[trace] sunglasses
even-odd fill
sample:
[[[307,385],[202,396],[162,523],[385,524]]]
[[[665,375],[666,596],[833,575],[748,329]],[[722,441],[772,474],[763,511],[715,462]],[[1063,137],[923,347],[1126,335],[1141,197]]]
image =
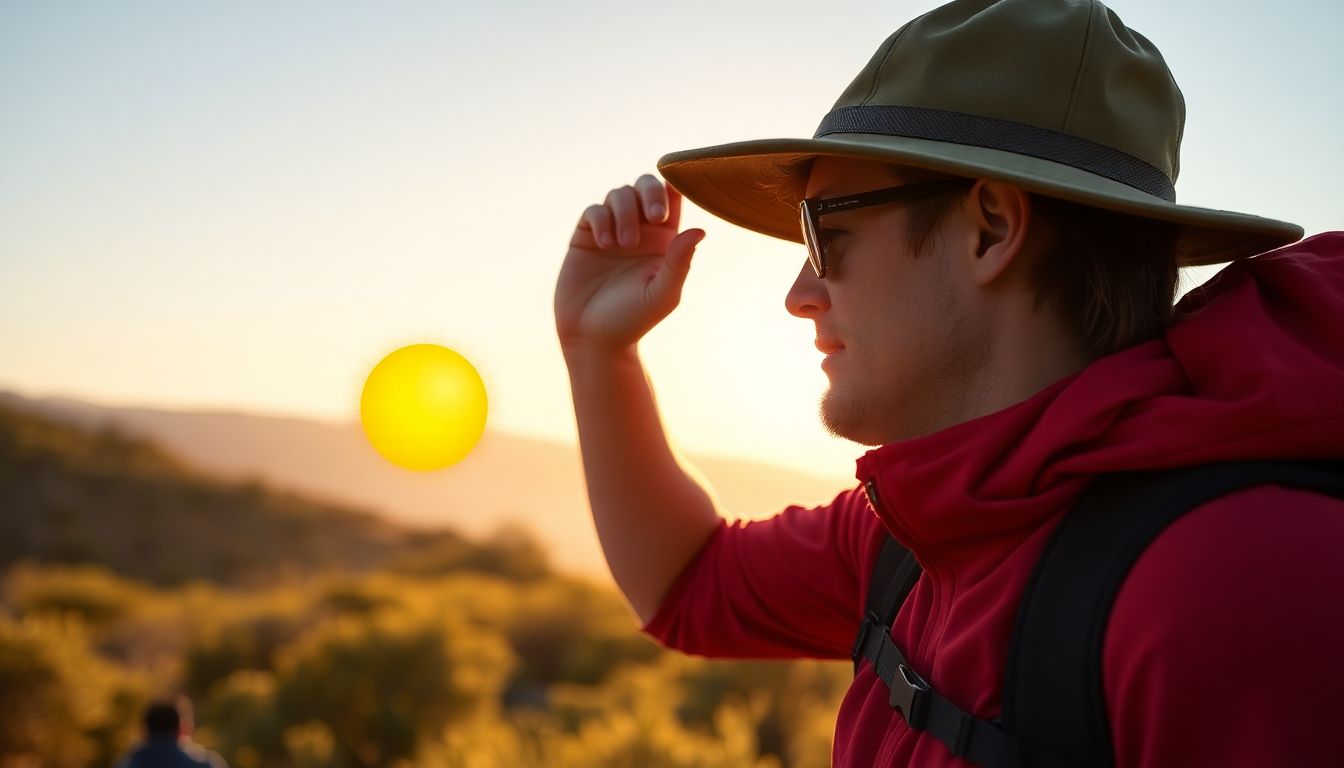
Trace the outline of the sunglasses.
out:
[[[896,186],[852,195],[829,198],[814,198],[804,199],[799,203],[800,219],[804,242],[808,250],[808,259],[818,278],[824,278],[826,274],[825,247],[817,234],[821,231],[820,220],[822,215],[884,204],[903,202],[968,186],[975,180],[963,178],[954,178]]]

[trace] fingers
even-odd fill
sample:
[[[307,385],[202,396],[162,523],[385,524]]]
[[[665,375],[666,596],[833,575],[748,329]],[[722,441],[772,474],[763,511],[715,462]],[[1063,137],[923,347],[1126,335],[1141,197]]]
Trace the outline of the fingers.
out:
[[[649,174],[643,174],[635,182],[634,189],[640,201],[645,220],[651,223],[662,223],[667,220],[668,212],[668,203],[666,189],[663,183],[655,177]]]
[[[639,230],[641,217],[637,196],[633,187],[628,185],[611,190],[608,194],[604,205],[609,208],[614,220],[614,228],[617,241],[623,248],[630,248],[639,244]]]
[[[679,224],[682,196],[676,189],[650,174],[644,174],[635,182],[635,189],[644,206],[645,217],[650,223],[665,224],[675,231]]]
[[[594,204],[585,209],[579,223],[579,229],[590,229],[594,242],[601,247],[608,248],[616,244],[613,234],[613,224],[611,211],[604,205]],[[579,244],[575,242],[571,244]]]
[[[571,245],[584,245],[585,234],[591,233],[592,243],[603,249],[615,247],[630,248],[638,246],[641,240],[641,227],[644,222],[669,227],[674,233],[679,223],[682,195],[651,174],[643,174],[633,184],[611,189],[603,203],[589,206],[582,215]]]

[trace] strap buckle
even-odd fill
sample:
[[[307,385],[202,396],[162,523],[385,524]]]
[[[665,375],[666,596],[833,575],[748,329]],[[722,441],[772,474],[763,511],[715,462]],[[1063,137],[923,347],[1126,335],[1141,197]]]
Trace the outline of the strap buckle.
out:
[[[900,710],[910,727],[917,730],[925,730],[928,711],[928,698],[931,688],[920,676],[905,664],[899,664],[891,682],[889,704],[894,708]]]
[[[861,625],[858,632],[853,646],[851,650],[851,657],[856,667],[856,672],[861,659],[865,656],[865,646],[870,635],[874,628],[880,626],[880,620],[875,612],[869,611]]]

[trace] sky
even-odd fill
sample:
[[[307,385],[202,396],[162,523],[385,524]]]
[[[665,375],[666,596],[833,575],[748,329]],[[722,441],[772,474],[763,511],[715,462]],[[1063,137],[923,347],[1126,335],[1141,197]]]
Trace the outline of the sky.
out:
[[[586,206],[648,171],[665,152],[744,139],[808,135],[889,33],[936,2],[394,2],[0,2],[0,387],[31,396],[69,396],[112,405],[223,409],[354,421],[365,376],[384,355],[408,343],[442,343],[471,359],[490,389],[490,428],[563,441],[575,438],[567,377],[553,332],[552,289],[573,225]],[[1344,26],[1344,3],[1322,0],[1270,4],[1203,0],[1115,0],[1110,7],[1162,50],[1185,94],[1188,109],[1178,201],[1294,221],[1311,233],[1344,227],[1337,184],[1344,169],[1344,90],[1334,32]],[[804,259],[802,247],[733,228],[688,204],[682,226],[706,229],[679,309],[641,344],[670,435],[682,449],[763,460],[845,478],[864,448],[826,435],[815,414],[825,384],[810,322],[787,315],[782,299]]]

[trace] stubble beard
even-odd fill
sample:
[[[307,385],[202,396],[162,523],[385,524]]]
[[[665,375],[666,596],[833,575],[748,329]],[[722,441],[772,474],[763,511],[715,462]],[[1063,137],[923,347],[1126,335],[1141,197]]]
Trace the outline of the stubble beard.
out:
[[[818,405],[819,417],[824,428],[833,436],[867,446],[876,446],[882,444],[882,439],[874,434],[876,413],[871,412],[881,408],[877,398],[864,393],[846,393],[838,391],[833,383],[823,394]]]

